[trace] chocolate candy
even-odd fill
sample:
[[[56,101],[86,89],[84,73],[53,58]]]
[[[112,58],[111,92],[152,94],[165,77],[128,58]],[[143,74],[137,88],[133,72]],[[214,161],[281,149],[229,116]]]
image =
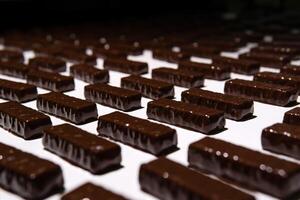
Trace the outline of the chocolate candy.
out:
[[[36,57],[29,60],[29,66],[30,66],[39,70],[50,72],[62,72],[66,71],[66,63],[62,60],[57,58],[51,57],[46,57],[38,56],[40,57]]]
[[[300,53],[299,49],[297,48],[290,47],[278,46],[258,45],[260,46],[251,49],[251,52],[260,53],[268,53],[279,54],[296,55]]]
[[[147,114],[148,118],[162,122],[171,124],[203,133],[208,134],[218,131],[224,128],[225,124],[224,112],[210,108],[182,102],[180,102],[168,99],[160,99],[153,101],[149,102],[147,106]]]
[[[218,65],[211,64],[199,63],[188,61],[180,61],[178,64],[178,69],[192,71],[203,74],[205,78],[213,79],[218,80],[224,80],[230,78],[230,67],[226,66],[222,67]]]
[[[102,199],[111,200],[126,200],[125,198],[108,190],[104,188],[93,184],[89,182],[86,183],[82,185],[70,192],[64,195],[61,199],[62,200],[80,200],[78,199],[87,200],[96,200],[100,198]]]
[[[224,91],[227,94],[229,94],[243,97],[250,98],[255,101],[258,101],[264,103],[272,104],[280,106],[286,106],[290,104],[295,103],[297,100],[298,93],[296,88],[294,87],[284,86],[256,81],[251,81],[239,79],[231,79],[233,80],[226,81]]]
[[[77,124],[81,124],[89,122],[97,119],[97,111],[96,104],[94,103],[73,97],[62,94],[63,93],[50,92],[50,93],[39,95],[37,99],[37,106],[38,110],[42,111],[71,122]]]
[[[181,93],[181,99],[183,102],[190,103],[203,106],[212,108],[223,111],[225,113],[225,117],[230,119],[237,120],[241,120],[246,118],[252,116],[254,109],[254,105],[252,100],[244,98],[226,94],[218,93],[206,90],[199,89],[195,88],[191,88],[191,89],[185,91]]]
[[[109,49],[103,48],[93,48],[93,54],[103,59],[112,58],[119,58],[121,57],[125,59],[127,58],[127,53],[123,51],[118,49],[114,49],[108,48]]]
[[[109,74],[107,70],[101,70],[96,68],[91,65],[85,64],[75,64],[70,67],[70,72],[71,76],[75,77],[75,78],[91,84],[96,83],[107,83],[109,80]]]
[[[0,143],[1,160],[0,161],[0,185],[2,188],[12,192],[24,198],[29,199],[43,199],[54,193],[59,191],[63,189],[63,177],[61,168],[57,165],[47,160],[40,158],[7,145]]]
[[[74,90],[75,84],[74,86],[74,81],[73,77],[66,76],[55,73],[38,70],[30,70],[27,75],[27,83],[49,90],[57,92],[64,92]]]
[[[130,90],[116,87],[105,84],[100,83],[96,83],[91,85],[85,86],[84,91],[85,98],[90,101],[98,103],[118,109],[125,111],[130,111],[139,108],[141,108],[141,94],[137,92]]]
[[[59,57],[68,62],[76,63],[76,64],[80,63],[84,63],[92,65],[96,65],[97,63],[97,57],[94,55],[87,55],[84,53],[82,53],[74,51],[64,51]]]
[[[242,59],[246,59],[258,62],[263,66],[266,67],[276,68],[280,68],[288,63],[291,59],[291,57],[285,54],[279,54],[265,53],[261,53],[249,52],[251,53],[247,53],[239,55],[239,58]]]
[[[7,62],[7,61],[23,63],[24,61],[24,57],[22,52],[20,51],[4,50],[0,50],[0,61],[3,62]]]
[[[166,82],[145,78],[140,76],[132,75],[131,76],[125,77],[121,79],[121,87],[139,92],[145,97],[152,99],[167,98],[173,98],[174,96],[174,87],[173,85]]]
[[[288,64],[288,65],[282,67],[280,70],[281,73],[293,75],[298,76],[300,75],[300,66],[296,65],[292,65]]]
[[[291,196],[300,189],[300,165],[252,150],[236,145],[223,141],[207,137],[194,143],[190,144],[188,152],[188,161],[190,166],[226,179],[246,187],[264,192],[281,199]]]
[[[98,137],[92,134],[74,126],[67,124],[61,124],[61,125],[49,127],[44,129],[43,144],[44,148],[52,152],[74,164],[93,173],[97,173],[104,172],[110,169],[120,166],[121,158],[121,150],[120,146],[109,141]]]
[[[294,108],[286,112],[285,111],[283,122],[285,123],[297,125],[300,125],[300,109],[299,107],[295,107],[297,108]]]
[[[160,67],[162,68],[157,68],[152,70],[152,78],[158,80],[167,82],[178,86],[190,88],[191,87],[202,87],[204,83],[203,76],[203,74],[193,72],[179,69],[165,68],[167,67]]]
[[[153,58],[170,62],[176,63],[181,60],[189,60],[190,56],[189,54],[182,52],[175,52],[170,49],[156,49],[152,51]]]
[[[261,140],[263,149],[271,151],[277,153],[282,154],[293,157],[299,159],[300,157],[300,126],[282,123],[277,123],[273,125],[266,128],[262,130]]]
[[[3,79],[0,79],[0,98],[18,102],[25,102],[30,101],[37,98],[37,88],[34,86],[29,84],[16,82]]]
[[[200,46],[194,47],[196,46],[187,45],[189,46],[182,46],[180,47],[180,51],[186,54],[190,54],[192,56],[208,58],[212,58],[210,57],[218,55],[221,53],[221,49],[217,47],[207,46]]]
[[[119,58],[107,58],[106,60],[105,58],[103,65],[104,69],[121,72],[125,73],[138,75],[148,73],[148,64],[143,62],[132,61],[124,59]]]
[[[256,81],[281,85],[291,86],[292,87],[296,87],[298,90],[299,93],[300,89],[300,78],[297,76],[290,75],[286,74],[269,72],[263,72],[255,74],[254,79]]]
[[[252,196],[236,189],[228,185],[197,172],[170,160],[164,158],[160,158],[145,164],[142,164],[140,168],[139,175],[139,181],[141,189],[146,192],[151,194],[160,199],[184,200],[193,199],[202,199],[213,200],[217,199],[230,200],[252,200],[256,199]]]
[[[121,142],[129,145],[133,147],[150,153],[156,155],[160,155],[168,152],[176,148],[177,142],[177,136],[175,130],[163,125],[159,124],[143,119],[135,117],[119,112],[115,112],[105,115],[99,117],[97,130],[100,136],[104,136]]]
[[[28,71],[29,71],[29,67],[26,65],[22,63],[8,61],[6,62],[1,62],[0,60],[0,74],[1,74],[14,77],[23,79],[26,78]]]
[[[259,72],[260,64],[257,62],[249,60],[241,59],[235,59],[226,57],[218,56],[214,56],[212,60],[212,63],[219,66],[226,66],[230,68],[232,72],[234,72],[242,74],[247,74],[251,75],[256,73]]]

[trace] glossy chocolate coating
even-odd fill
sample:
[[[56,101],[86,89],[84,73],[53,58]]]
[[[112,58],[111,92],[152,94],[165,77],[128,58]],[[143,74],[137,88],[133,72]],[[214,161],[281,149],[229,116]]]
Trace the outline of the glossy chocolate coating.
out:
[[[190,54],[190,56],[202,57],[207,58],[211,58],[213,56],[219,55],[221,53],[221,49],[217,47],[200,46],[196,47],[189,45],[191,46],[184,46],[180,47],[181,52],[185,53],[186,54]]]
[[[286,86],[282,86],[274,84],[267,83],[256,81],[251,81],[239,79],[231,79],[233,80],[226,81],[224,91],[224,93],[242,97],[251,98],[252,100],[275,105],[282,106],[286,106],[289,104],[294,103],[297,101],[298,93],[297,89],[293,87]]]
[[[47,160],[40,158],[28,153],[22,151],[10,146],[0,143],[1,160],[0,161],[0,185],[2,188],[12,192],[24,198],[29,199],[43,199],[47,197],[53,193],[63,189],[64,182],[61,168],[57,165]]]
[[[36,57],[29,60],[29,66],[35,68],[39,70],[50,72],[62,72],[66,71],[66,63],[62,60],[57,58],[51,57],[45,57],[39,56],[41,57]]]
[[[1,62],[0,60],[0,74],[1,74],[18,78],[25,79],[30,68],[26,65],[22,63],[8,61],[6,62]]]
[[[148,64],[143,62],[131,61],[123,58],[107,58],[106,60],[105,58],[103,65],[104,69],[121,72],[125,73],[138,75],[148,73]]]
[[[91,85],[85,86],[84,93],[86,99],[90,101],[98,103],[125,111],[130,111],[139,108],[141,108],[141,94],[138,92],[122,88],[112,86],[105,84],[100,83],[96,83]]]
[[[27,75],[27,83],[52,91],[57,92],[64,92],[74,90],[75,86],[73,77],[61,75],[57,73],[48,72],[39,70],[30,70]]]
[[[95,185],[89,182],[86,183],[80,186],[68,193],[64,195],[61,199],[62,200],[86,200],[84,199],[91,200],[99,200],[99,198],[103,199],[104,200],[125,200],[127,199],[119,195],[100,186]]]
[[[300,156],[300,126],[282,123],[277,123],[273,125],[266,128],[262,130],[261,140],[263,149],[271,151],[277,153],[282,154],[293,157],[299,160]]]
[[[176,63],[181,60],[189,60],[190,56],[191,55],[183,52],[175,52],[170,49],[156,49],[152,51],[153,58],[160,60],[164,60],[164,61]]]
[[[43,144],[44,148],[65,159],[73,164],[78,166],[91,172],[92,173],[99,173],[120,165],[121,159],[121,150],[120,146],[109,141],[96,136],[90,133],[69,124],[62,124],[55,126],[49,127],[44,129]]]
[[[93,65],[96,65],[97,63],[97,57],[94,55],[87,55],[84,53],[82,53],[74,51],[64,51],[62,55],[59,56],[59,57],[68,62],[71,62],[75,64],[82,63]]]
[[[190,166],[229,180],[236,184],[239,184],[248,188],[258,190],[279,198],[283,198],[291,196],[300,189],[300,165],[268,155],[236,145],[220,140],[207,137],[191,144],[190,144],[188,152],[188,161]]]
[[[300,66],[296,65],[293,65],[289,64],[287,65],[282,67],[280,70],[281,73],[293,75],[298,76],[300,75]]]
[[[218,56],[214,56],[212,59],[212,63],[217,65],[219,66],[223,66],[228,67],[230,68],[232,72],[243,74],[247,74],[251,75],[256,73],[259,72],[260,66],[261,65],[257,62],[249,60],[243,59],[235,59],[226,57]]]
[[[141,189],[146,192],[151,194],[160,199],[165,200],[201,200],[199,199],[214,200],[218,199],[227,200],[252,200],[256,199],[252,196],[236,189],[228,185],[197,172],[186,167],[182,165],[172,161],[165,158],[160,158],[145,164],[142,164],[140,168],[139,175],[139,181]]]
[[[50,92],[50,93],[39,95],[37,99],[37,106],[38,110],[42,111],[71,122],[77,124],[82,124],[97,119],[97,111],[96,104],[88,101],[69,96],[62,94],[63,93]]]
[[[133,147],[155,155],[159,155],[166,152],[171,149],[175,148],[177,144],[177,135],[175,130],[163,125],[152,122],[151,121],[135,117],[119,112],[114,112],[109,114],[105,115],[99,117],[97,130],[100,136],[104,136],[131,146]]]
[[[252,100],[245,98],[235,96],[226,94],[218,93],[206,90],[204,90],[196,88],[192,88],[190,89],[185,91],[181,93],[181,101],[193,104],[212,108],[223,111],[225,113],[225,117],[231,119],[236,120],[240,120],[246,117],[250,117],[253,113],[254,109],[254,105]]]
[[[218,80],[224,80],[230,78],[230,67],[226,66],[227,67],[222,67],[218,65],[209,64],[193,62],[189,61],[180,61],[178,64],[178,69],[192,71],[203,74],[205,78],[213,79]]]
[[[184,70],[161,67],[162,68],[157,68],[152,70],[152,78],[158,80],[168,82],[168,83],[183,87],[191,88],[192,87],[202,87],[204,84],[203,74],[193,72]]]
[[[30,101],[36,99],[37,95],[37,88],[34,86],[29,84],[11,81],[3,79],[0,79],[0,98],[18,102],[25,102]]]
[[[109,74],[107,70],[102,70],[98,69],[91,65],[85,64],[75,64],[77,65],[72,65],[70,68],[70,74],[75,78],[91,84],[96,83],[107,83],[109,80]]]
[[[300,50],[297,48],[292,47],[278,46],[258,45],[260,46],[251,49],[251,52],[260,53],[267,53],[280,54],[295,55],[299,53],[300,53]]]
[[[132,75],[131,76],[125,77],[121,79],[121,87],[127,89],[133,90],[139,92],[145,97],[152,99],[167,98],[173,98],[174,96],[174,87],[172,84],[165,82],[152,79],[145,78],[140,76]]]
[[[23,63],[24,61],[24,57],[22,52],[20,51],[4,50],[0,50],[0,61],[3,62],[7,62],[7,61]]]
[[[99,48],[93,48],[93,54],[103,59],[112,58],[121,58],[119,57],[126,59],[128,53],[125,52],[121,50],[117,49],[113,49]]]
[[[285,112],[283,120],[284,123],[298,125],[300,126],[300,107],[295,107],[297,108],[294,108],[286,112]]]
[[[149,102],[147,106],[147,114],[148,118],[162,122],[167,123],[189,129],[200,132],[205,134],[209,134],[213,132],[224,128],[225,124],[224,112],[210,108],[182,102],[172,100],[168,99],[160,99],[153,101]]]

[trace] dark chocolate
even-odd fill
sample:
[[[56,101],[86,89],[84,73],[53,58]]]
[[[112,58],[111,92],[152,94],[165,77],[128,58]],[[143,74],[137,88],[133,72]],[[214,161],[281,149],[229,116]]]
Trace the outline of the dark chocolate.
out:
[[[70,67],[70,74],[75,78],[91,84],[96,83],[107,83],[109,80],[109,74],[107,70],[104,70],[98,69],[91,65],[85,64],[75,64]]]
[[[3,62],[7,62],[7,61],[23,63],[24,61],[24,57],[22,51],[18,51],[6,50],[0,50],[0,61]]]
[[[29,60],[29,66],[35,68],[39,70],[50,72],[62,72],[66,71],[66,63],[62,60],[57,58],[51,57],[45,57],[39,56],[41,57],[37,57],[30,59]]]
[[[299,48],[290,47],[280,46],[272,46],[264,45],[260,45],[256,47],[251,49],[251,52],[260,53],[268,53],[279,54],[296,55],[300,53],[300,52]]]
[[[293,75],[298,76],[300,75],[300,66],[296,65],[293,65],[289,64],[287,65],[282,67],[280,70],[281,73]]]
[[[105,58],[103,65],[104,69],[121,72],[131,74],[138,75],[148,73],[148,64],[144,62],[131,61],[123,58],[107,58],[106,60]]]
[[[297,108],[294,108],[286,112],[285,112],[283,120],[284,124],[285,123],[291,124],[298,125],[300,126],[300,107],[295,107]]]
[[[153,58],[160,60],[176,63],[181,60],[189,60],[190,56],[191,55],[183,52],[175,52],[170,49],[156,49],[152,51]]]
[[[6,62],[1,62],[0,60],[0,74],[1,74],[18,78],[25,79],[30,68],[29,66],[22,63],[8,61]]]
[[[109,49],[103,48],[93,48],[93,54],[103,59],[112,58],[121,58],[119,57],[126,59],[128,54],[129,53],[127,53],[123,51],[118,49],[114,49],[108,48]]]
[[[222,50],[221,49],[217,47],[207,46],[197,46],[197,47],[190,45],[186,46],[182,46],[180,47],[180,51],[186,54],[190,54],[190,56],[202,57],[206,58],[210,58],[212,57],[220,54]]]

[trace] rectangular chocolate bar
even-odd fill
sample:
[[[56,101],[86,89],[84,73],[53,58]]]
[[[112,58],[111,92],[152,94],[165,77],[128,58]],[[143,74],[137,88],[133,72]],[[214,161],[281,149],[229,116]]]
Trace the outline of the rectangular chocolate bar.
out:
[[[255,198],[249,194],[245,193],[230,186],[217,180],[211,178],[188,168],[180,164],[165,158],[160,158],[153,161],[141,165],[139,172],[139,181],[141,189],[146,192],[151,194],[156,197],[160,199],[184,200],[195,199],[200,199],[213,200],[217,199],[228,200],[254,200]]]
[[[205,78],[219,80],[224,80],[230,78],[230,67],[227,66],[223,67],[222,67],[218,65],[210,64],[200,63],[189,61],[180,61],[178,64],[178,69],[192,71],[203,74]]]
[[[57,72],[62,72],[66,71],[66,62],[60,59],[53,57],[37,56],[39,57],[36,57],[29,59],[29,66],[39,70],[50,72],[54,72],[59,73]]]
[[[294,55],[296,55],[300,53],[300,50],[297,48],[292,47],[278,46],[260,45],[256,47],[251,49],[251,52],[260,53],[266,53],[281,54]]]
[[[18,102],[25,102],[30,101],[36,99],[37,95],[37,88],[34,86],[29,84],[11,81],[3,79],[0,79],[0,98]]]
[[[69,96],[63,94],[61,93],[51,92],[46,94],[38,95],[37,102],[37,106],[38,110],[48,113],[54,116],[58,117],[76,124],[81,124],[89,122],[97,119],[97,115],[98,115],[97,111],[96,104],[88,101]]]
[[[106,58],[104,61],[103,65],[104,69],[121,72],[131,74],[139,75],[143,74],[148,73],[148,64],[143,62],[131,61],[123,58]]]
[[[282,154],[293,157],[299,160],[300,156],[300,126],[283,123],[277,123],[275,124],[264,129],[263,129],[261,137],[261,141],[263,149],[277,153]]]
[[[14,62],[23,63],[24,61],[24,57],[22,51],[5,50],[4,48],[4,50],[0,50],[0,60],[1,62],[5,62],[9,61]]]
[[[120,146],[116,144],[85,131],[69,124],[60,124],[62,125],[52,126],[44,129],[44,134],[42,142],[45,149],[61,157],[75,165],[87,170],[95,174],[108,171],[110,169],[120,166],[121,160],[121,150]]]
[[[94,47],[93,50],[93,54],[100,58],[104,59],[111,58],[121,58],[126,59],[128,54],[128,53],[118,49],[112,49],[100,48]]]
[[[18,78],[25,79],[30,68],[29,67],[29,66],[22,63],[8,61],[6,62],[1,62],[0,60],[0,74],[1,74]]]
[[[121,79],[121,87],[127,89],[133,90],[139,92],[145,97],[152,99],[167,98],[173,98],[174,96],[174,87],[172,84],[165,82],[152,79],[145,78],[140,76],[132,75],[131,76],[125,77]]]
[[[175,52],[170,49],[156,49],[152,51],[152,54],[153,58],[160,60],[166,61],[168,62],[177,63],[178,61],[185,60],[189,60],[190,56],[190,54],[182,52]]]
[[[54,193],[62,190],[64,182],[61,168],[57,165],[49,161],[35,156],[29,153],[24,152],[20,150],[2,143],[0,143],[0,150],[1,154],[0,165],[0,186],[4,189],[13,192],[13,193],[26,199],[43,199],[49,196]]]
[[[283,122],[289,124],[299,125],[300,127],[300,108],[298,107],[296,107],[292,109],[286,112],[285,111]]]
[[[255,101],[281,106],[286,106],[293,103],[297,102],[298,93],[297,88],[288,86],[284,86],[273,84],[256,81],[252,81],[239,79],[233,79],[225,82],[224,93],[243,97],[250,98]]]
[[[85,64],[75,64],[70,67],[70,74],[75,78],[91,84],[96,83],[107,83],[109,80],[109,74],[107,70],[102,70],[98,69],[91,65]]]
[[[30,70],[27,75],[27,83],[49,90],[56,92],[64,92],[74,90],[75,85],[73,77],[61,75],[59,73],[55,73],[38,70]]]
[[[280,69],[280,73],[293,75],[295,76],[299,76],[300,74],[300,66],[296,65],[293,65],[289,64],[285,66],[284,66]]]
[[[182,92],[181,95],[181,101],[188,103],[194,104],[196,105],[208,107],[223,111],[225,113],[225,117],[230,119],[237,120],[241,120],[246,118],[252,116],[254,109],[254,105],[252,100],[246,98],[225,94],[200,89],[196,88],[192,88],[190,89]]]
[[[125,111],[131,111],[138,108],[141,108],[141,94],[138,92],[122,88],[112,86],[105,84],[100,83],[96,83],[91,85],[85,86],[84,91],[85,98],[90,101],[98,103],[118,109]]]
[[[152,122],[151,121],[135,117],[119,112],[115,112],[105,115],[99,117],[97,130],[100,136],[104,136],[123,143],[152,154],[156,155],[160,155],[168,152],[176,148],[177,142],[177,135],[175,130],[163,125]]]
[[[197,46],[197,47],[190,45],[186,45],[188,46],[182,46],[180,47],[180,51],[186,54],[190,54],[192,56],[208,58],[212,58],[210,57],[218,55],[220,54],[222,50],[218,47],[206,46]]]
[[[226,57],[218,56],[214,56],[212,59],[212,63],[216,65],[222,66],[226,66],[230,68],[232,72],[249,75],[255,74],[255,73],[259,72],[260,66],[261,65],[257,62],[249,60],[243,59],[235,59]]]
[[[63,196],[62,196],[61,200],[80,200],[78,199],[85,200],[94,200],[99,199],[99,197],[104,200],[125,200],[127,199],[120,195],[106,189],[100,186],[88,182],[84,184],[71,191]]]
[[[300,165],[286,160],[284,160],[236,145],[220,140],[207,137],[191,144],[190,144],[188,152],[188,161],[191,167],[210,173],[222,178],[232,181],[233,183],[241,185],[248,188],[261,191],[281,199],[289,197],[299,190],[300,186]]]
[[[180,102],[168,99],[158,99],[160,100],[155,100],[148,103],[147,108],[147,114],[148,118],[162,122],[167,123],[185,128],[203,133],[204,134],[210,134],[216,131],[223,129],[225,125],[225,120],[223,112],[215,109],[210,108],[182,102]]]
[[[191,88],[192,87],[201,87],[204,85],[204,81],[203,74],[197,73],[190,71],[185,70],[168,68],[164,67],[160,67],[162,68],[157,68],[152,70],[152,78],[158,80],[168,82],[168,83],[183,87]]]

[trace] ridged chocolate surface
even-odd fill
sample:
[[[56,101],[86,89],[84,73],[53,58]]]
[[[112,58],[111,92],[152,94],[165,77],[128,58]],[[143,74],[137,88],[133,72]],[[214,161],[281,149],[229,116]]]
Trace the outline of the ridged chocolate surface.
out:
[[[190,57],[190,55],[186,53],[182,52],[175,52],[170,49],[166,49],[160,48],[162,49],[156,49],[152,51],[153,58],[166,61],[169,62],[173,62],[175,63],[181,60],[188,60]]]
[[[23,53],[19,51],[5,50],[0,50],[0,61],[5,62],[9,61],[22,63],[24,62],[24,58]]]
[[[70,67],[70,74],[75,78],[91,84],[96,83],[107,83],[109,80],[109,74],[107,70],[102,70],[98,69],[91,65],[85,64],[77,64]]]
[[[179,69],[175,69],[163,67],[159,68],[157,68],[152,70],[152,78],[158,80],[164,81],[178,86],[190,88],[191,87],[202,87],[204,83],[203,74],[193,72]]]
[[[98,103],[115,108],[125,111],[130,111],[141,107],[141,94],[138,92],[122,88],[116,87],[101,83],[97,83],[91,85],[85,86],[84,93],[86,99],[90,101]]]
[[[295,107],[297,108],[294,108],[286,112],[285,111],[283,122],[286,123],[290,124],[299,125],[300,127],[300,107]]]
[[[296,65],[293,65],[289,64],[287,65],[282,67],[280,70],[281,73],[293,75],[298,76],[300,75],[300,67]]]
[[[173,98],[174,96],[174,87],[172,84],[165,82],[152,79],[145,78],[140,76],[132,75],[131,76],[125,77],[121,79],[121,87],[139,92],[145,97],[152,99],[167,98]]]
[[[6,61],[8,62],[1,62],[0,60],[0,74],[1,74],[18,78],[25,79],[29,70],[29,67],[26,65],[22,63],[14,62]]]
[[[250,98],[255,101],[282,106],[286,106],[291,103],[295,103],[297,101],[298,93],[297,89],[294,87],[277,85],[275,84],[266,83],[257,81],[253,81],[238,79],[231,79],[233,80],[226,81],[224,91],[227,94]]]
[[[3,79],[0,79],[0,98],[18,102],[25,102],[30,101],[36,99],[37,95],[37,87],[29,84],[11,81]]]
[[[107,58],[106,60],[105,58],[103,65],[104,69],[115,71],[117,71],[125,73],[138,75],[147,73],[148,71],[148,64],[143,62],[131,61],[124,58],[123,59],[117,58]]]
[[[58,155],[72,163],[93,173],[98,173],[103,172],[111,168],[115,167],[120,166],[121,158],[121,150],[120,146],[109,141],[99,137],[74,126],[67,124],[63,124],[54,126],[44,129],[43,144],[44,148]]]
[[[300,178],[300,165],[268,155],[236,145],[220,140],[207,137],[205,138],[193,143],[189,146],[188,159],[190,166],[213,174],[219,177],[231,180],[236,184],[240,184],[246,187],[264,192],[279,198],[286,198],[298,191],[300,184],[299,180]]]
[[[213,200],[219,199],[226,200],[252,200],[256,199],[252,196],[214,179],[196,172],[182,165],[172,161],[165,158],[160,158],[145,164],[141,165],[139,173],[139,181],[141,189],[148,193],[149,193],[160,199],[165,200],[198,200],[202,199]]]
[[[66,76],[55,73],[38,70],[30,70],[27,75],[27,83],[35,85],[35,86],[39,87],[56,92],[64,92],[74,90],[75,86],[73,77]]]
[[[62,60],[57,58],[51,57],[46,57],[38,56],[40,57],[36,57],[29,60],[29,66],[35,68],[39,70],[51,72],[62,72],[66,71],[66,63]]]
[[[50,92],[50,93],[39,95],[37,99],[37,106],[38,110],[45,112],[76,124],[82,124],[97,119],[97,111],[96,104],[88,101],[69,96],[62,94],[63,93]]]
[[[224,80],[230,78],[230,67],[222,67],[218,65],[211,64],[199,63],[188,61],[180,61],[178,64],[178,69],[186,70],[190,71],[194,71],[203,74],[205,78],[213,79],[218,80]]]
[[[1,154],[0,165],[0,185],[2,188],[12,192],[26,199],[43,199],[47,197],[53,193],[59,190],[63,189],[64,182],[61,168],[57,165],[47,160],[42,159],[33,155],[22,151],[10,146],[0,143],[0,150]]]
[[[182,102],[166,99],[160,99],[153,101],[149,102],[147,106],[147,114],[148,118],[162,122],[171,124],[189,129],[200,132],[205,134],[209,134],[213,132],[224,128],[225,124],[224,112],[210,108]]]
[[[225,113],[225,117],[231,119],[236,120],[240,120],[244,118],[252,115],[254,110],[254,105],[252,100],[245,98],[235,96],[226,94],[219,93],[206,90],[204,90],[196,88],[192,88],[190,89],[185,91],[181,93],[181,101],[193,104],[212,108],[223,111]]]
[[[164,153],[171,149],[176,147],[177,143],[177,135],[175,130],[163,125],[159,124],[143,119],[135,117],[119,112],[114,112],[109,114],[105,115],[99,117],[97,130],[100,136],[105,136],[110,138],[121,142],[150,153],[156,155]]]

